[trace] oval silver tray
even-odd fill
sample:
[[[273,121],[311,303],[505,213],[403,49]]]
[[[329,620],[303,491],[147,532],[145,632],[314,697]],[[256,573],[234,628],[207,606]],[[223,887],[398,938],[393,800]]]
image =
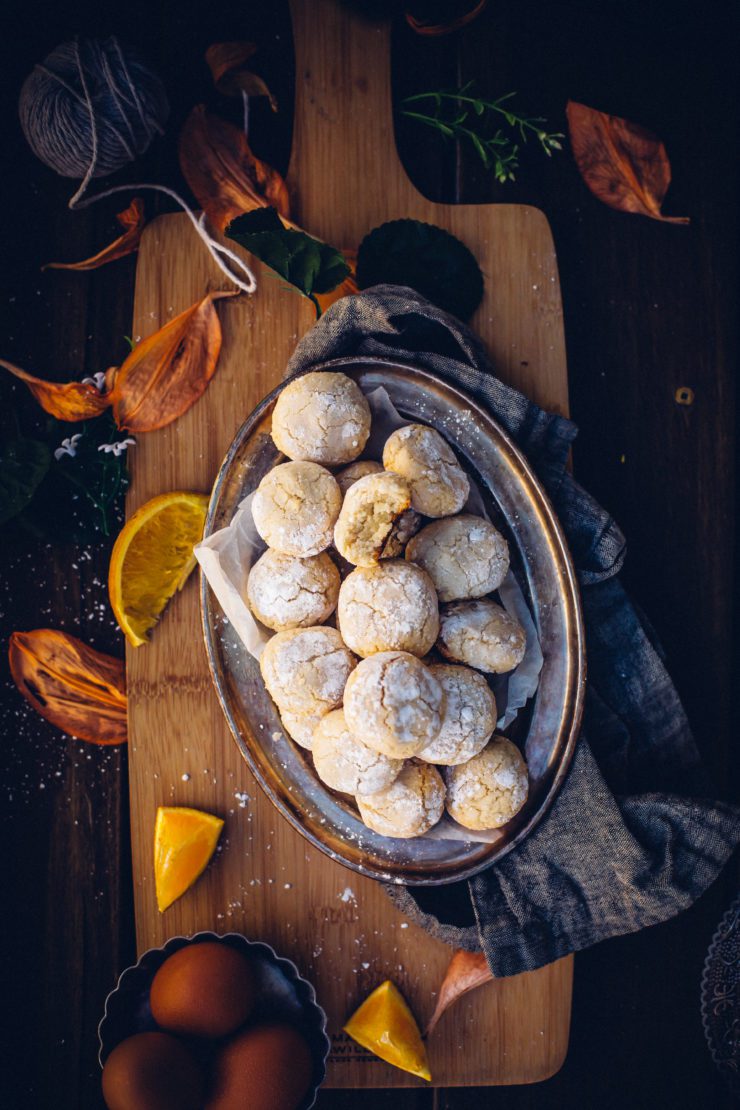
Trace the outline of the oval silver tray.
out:
[[[524,809],[489,843],[424,838],[392,839],[375,834],[362,823],[350,799],[332,792],[317,779],[309,755],[284,735],[276,709],[263,685],[257,661],[247,652],[223,616],[216,598],[202,577],[201,602],[205,642],[213,681],[224,713],[244,759],[277,809],[313,844],[330,857],[369,877],[400,884],[436,886],[468,878],[501,858],[541,822],[564,780],[574,749],[582,711],[585,677],[584,633],[576,579],[562,531],[548,499],[524,457],[489,413],[458,388],[428,371],[409,365],[372,358],[336,359],[311,369],[332,369],[350,375],[367,394],[382,385],[404,418],[433,426],[445,437],[481,488],[490,516],[510,539],[513,568],[528,598],[545,659],[536,696],[516,722],[530,771],[530,794]],[[240,502],[281,458],[270,436],[272,409],[285,381],[260,403],[237,433],[214,483],[205,529],[205,536],[229,524]]]

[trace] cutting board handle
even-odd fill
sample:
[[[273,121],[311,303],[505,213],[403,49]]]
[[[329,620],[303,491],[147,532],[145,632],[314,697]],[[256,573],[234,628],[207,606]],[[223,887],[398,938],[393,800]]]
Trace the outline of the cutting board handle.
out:
[[[390,78],[390,22],[370,22],[337,0],[290,0],[295,50],[296,93],[292,149],[287,181],[291,192],[294,218],[300,223],[310,214],[310,231],[330,240],[339,229],[333,217],[337,209],[336,195],[343,194],[342,210],[347,210],[346,196],[358,191],[384,190],[389,180],[407,179],[395,147]]]

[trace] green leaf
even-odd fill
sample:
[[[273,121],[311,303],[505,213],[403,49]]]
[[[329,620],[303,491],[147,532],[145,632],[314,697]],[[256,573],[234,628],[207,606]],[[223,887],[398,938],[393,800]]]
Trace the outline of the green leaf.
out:
[[[329,292],[341,284],[351,271],[347,262],[339,250],[301,231],[286,228],[274,208],[259,208],[234,219],[227,228],[227,235],[267,265],[292,286],[308,297]]]
[[[45,443],[34,439],[17,436],[0,443],[0,525],[5,523],[22,512],[31,501],[49,469],[51,462],[51,451]]]
[[[485,166],[488,167],[488,154],[477,134],[471,132],[470,137],[474,147]]]
[[[463,320],[470,318],[483,296],[483,277],[474,256],[461,241],[437,226],[409,219],[402,219],[383,224],[369,233],[362,242],[358,251],[357,280],[360,289],[385,283],[410,286],[438,306]]]

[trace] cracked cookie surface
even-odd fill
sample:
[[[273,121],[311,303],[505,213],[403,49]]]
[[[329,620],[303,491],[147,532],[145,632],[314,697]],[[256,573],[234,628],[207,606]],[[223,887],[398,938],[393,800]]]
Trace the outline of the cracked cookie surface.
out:
[[[252,501],[252,515],[256,530],[268,546],[282,553],[304,558],[319,554],[331,544],[335,525],[341,506],[341,494],[337,482],[328,470],[313,462],[298,461],[280,464],[268,472],[259,484]]]
[[[334,543],[341,556],[357,566],[373,566],[378,562],[397,521],[409,509],[411,502],[411,492],[409,484],[405,479],[389,471],[382,470],[369,474],[353,483],[346,493],[334,531]]]
[[[326,712],[302,714],[293,713],[287,709],[280,709],[280,718],[284,731],[301,747],[307,750],[312,750],[314,733],[316,728]]]
[[[371,460],[362,460],[351,464],[334,475],[344,496],[352,485],[364,477],[373,474],[382,472],[384,468],[381,463]]]
[[[383,652],[362,660],[349,677],[344,693],[344,713],[350,731],[372,749],[394,758],[404,759],[415,755],[439,734],[445,703],[444,691],[428,667],[413,655],[403,652]]]
[[[430,763],[441,765],[456,765],[465,763],[480,752],[484,748],[494,732],[497,718],[495,698],[482,674],[467,667],[444,664],[435,664],[428,668],[443,688],[446,698],[440,731],[435,739],[418,753],[418,758]]]
[[[465,514],[431,522],[407,543],[405,557],[425,569],[431,577],[441,602],[478,598],[498,589],[509,570],[509,551],[507,542],[492,524],[483,518]]]
[[[414,761],[406,764],[392,785],[373,794],[357,796],[356,800],[362,819],[367,826],[381,835],[399,838],[408,838],[423,835],[439,821],[444,811],[445,785],[440,773],[433,766]]]
[[[347,679],[356,662],[336,629],[324,625],[276,633],[267,643],[260,658],[261,673],[268,691],[280,710],[296,715],[322,714],[335,708],[341,704]]]
[[[517,747],[503,736],[495,736],[484,750],[464,765],[446,768],[445,775],[447,786],[446,808],[455,821],[473,831],[498,828],[510,821],[523,806],[528,796],[528,776],[526,764]]]
[[[326,553],[302,559],[268,548],[251,568],[247,585],[247,599],[254,616],[271,630],[278,631],[320,624],[328,618],[336,607],[340,582],[339,571]]]
[[[422,656],[432,648],[439,630],[439,610],[436,592],[429,576],[415,564],[396,559],[387,559],[372,567],[359,567],[346,577],[340,588],[337,610],[339,627],[345,642],[353,651],[362,656],[387,651],[403,651]]]
[[[292,460],[310,461],[327,465],[337,465],[351,462],[361,454],[370,433],[371,415],[369,405],[358,385],[346,375],[334,372],[316,371],[304,375],[286,385],[276,401],[272,418],[272,437],[278,449]]]
[[[350,732],[346,722],[344,711],[340,708],[329,713],[320,720],[313,734],[312,754],[317,774],[325,784],[335,790],[351,794],[369,794],[388,787],[398,776],[403,766],[403,760],[389,757],[370,748]]]
[[[518,621],[499,605],[487,599],[455,602],[443,607],[440,614],[440,631],[436,646],[446,659],[463,663],[482,671],[501,674],[513,670],[523,659],[526,649],[526,634]]]
[[[386,442],[383,451],[383,464],[385,468],[406,478],[411,486],[413,509],[426,516],[437,518],[453,515],[462,509],[469,495],[469,480],[446,441],[435,429],[419,424],[412,424],[395,430]]]

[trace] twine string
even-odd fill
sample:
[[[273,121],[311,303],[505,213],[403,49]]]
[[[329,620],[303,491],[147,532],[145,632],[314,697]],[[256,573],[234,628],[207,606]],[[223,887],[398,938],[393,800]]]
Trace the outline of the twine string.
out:
[[[250,294],[256,292],[257,282],[253,272],[242,258],[229,248],[217,241],[209,232],[206,226],[206,216],[204,212],[198,218],[185,200],[174,190],[162,185],[150,183],[138,183],[112,187],[101,192],[78,203],[75,207],[83,209],[106,197],[123,192],[147,190],[163,193],[175,201],[188,217],[197,234],[206,247],[213,261],[229,280],[233,282],[241,291]],[[232,268],[222,259],[227,258],[233,265]]]
[[[171,198],[185,213],[216,266],[241,292],[255,293],[257,283],[252,270],[234,251],[218,242],[207,229],[205,212],[199,217],[173,188],[153,183],[128,184],[112,187],[83,200],[92,177],[115,170],[134,160],[141,149],[145,149],[153,131],[163,133],[163,125],[157,117],[156,105],[146,101],[146,88],[138,89],[125,55],[116,36],[103,45],[96,41],[84,43],[88,53],[84,62],[78,37],[61,48],[34,69],[65,90],[73,102],[84,107],[89,123],[89,135],[81,134],[80,123],[69,111],[68,105],[36,88],[33,95],[21,96],[22,119],[27,135],[35,148],[41,147],[47,163],[68,176],[77,176],[79,150],[70,150],[70,132],[76,123],[80,141],[89,140],[90,158],[79,186],[68,203],[71,210],[87,207],[106,197],[123,192],[146,190],[159,192]],[[115,120],[103,115],[98,118],[91,88],[92,80],[98,104],[104,103],[107,95]],[[70,61],[76,66],[79,89],[69,83]],[[107,134],[117,142],[119,149],[104,140]],[[248,100],[245,96],[245,128],[248,121]],[[118,120],[124,123],[128,136],[118,127]],[[61,73],[50,67],[53,61],[61,69]]]

